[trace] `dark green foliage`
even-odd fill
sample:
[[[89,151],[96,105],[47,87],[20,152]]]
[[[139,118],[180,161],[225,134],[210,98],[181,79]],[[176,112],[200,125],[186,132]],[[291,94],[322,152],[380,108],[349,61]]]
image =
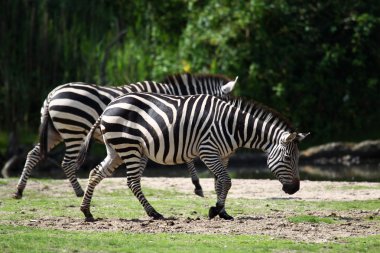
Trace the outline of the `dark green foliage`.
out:
[[[314,142],[319,142],[344,139],[351,140],[362,138],[378,137],[379,122],[380,90],[379,79],[380,53],[379,49],[380,37],[380,3],[376,1],[274,1],[270,3],[266,1],[232,1],[222,6],[216,0],[194,11],[186,31],[192,34],[194,39],[183,51],[197,70],[207,65],[212,71],[225,72],[231,75],[240,75],[240,92],[272,106],[284,113],[302,130],[311,130]]]
[[[185,71],[220,73],[232,77],[239,75],[238,94],[251,97],[272,107],[289,117],[300,130],[313,132],[308,144],[337,140],[358,140],[364,138],[378,138],[380,114],[380,85],[379,81],[380,59],[380,1],[335,1],[265,1],[261,0],[243,1],[183,1],[179,0],[161,1],[124,1],[99,0],[95,1],[49,0],[30,1],[24,0],[5,0],[0,2],[0,105],[3,109],[0,119],[1,129],[9,130],[14,128],[15,124],[23,128],[38,129],[40,107],[44,98],[51,89],[60,84],[73,81],[83,81],[115,85],[135,81],[150,79],[158,80],[167,74]]]

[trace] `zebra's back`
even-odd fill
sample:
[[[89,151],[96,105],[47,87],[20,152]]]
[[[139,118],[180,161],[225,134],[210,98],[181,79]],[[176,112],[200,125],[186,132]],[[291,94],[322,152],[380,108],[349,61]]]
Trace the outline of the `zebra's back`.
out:
[[[134,141],[142,146],[144,154],[150,159],[161,164],[175,164],[187,162],[199,156],[199,145],[205,137],[207,139],[207,133],[212,125],[218,110],[216,107],[221,103],[225,103],[213,96],[206,95],[176,96],[147,93],[131,93],[118,98],[111,102],[102,115],[101,127],[104,139],[113,146],[116,151],[122,154],[122,150],[128,145]]]
[[[73,135],[81,133],[85,130],[89,130],[96,120],[101,114],[107,105],[115,98],[123,94],[124,93],[115,88],[96,86],[96,85],[81,83],[69,83],[58,87],[60,88],[54,90],[53,94],[51,94],[48,108],[51,119],[54,126],[60,133],[68,135]]]

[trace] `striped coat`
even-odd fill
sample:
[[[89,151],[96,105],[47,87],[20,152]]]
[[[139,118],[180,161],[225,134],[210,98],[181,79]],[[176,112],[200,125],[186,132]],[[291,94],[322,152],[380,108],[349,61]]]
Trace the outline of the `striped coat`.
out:
[[[116,99],[110,103],[90,131],[84,143],[78,159],[79,165],[84,159],[92,135],[99,126],[107,149],[107,157],[90,174],[89,183],[81,207],[87,221],[92,221],[93,217],[90,211],[90,203],[94,189],[101,180],[112,173],[114,160],[121,159],[126,166],[128,185],[143,206],[148,215],[154,218],[163,218],[149,203],[141,190],[140,180],[144,164],[143,160],[147,158],[161,164],[179,164],[188,162],[196,157],[200,157],[207,167],[212,171],[216,178],[215,185],[217,200],[216,206],[211,207],[208,216],[212,218],[217,215],[225,219],[233,219],[224,209],[227,194],[231,186],[231,179],[227,172],[226,160],[239,148],[260,149],[268,154],[268,167],[283,185],[283,190],[290,195],[299,190],[298,157],[298,150],[297,143],[308,135],[295,132],[291,125],[278,114],[262,105],[242,99],[222,99],[208,95],[175,96],[145,93],[132,93]]]
[[[76,177],[76,171],[78,168],[75,163],[75,159],[78,155],[79,149],[86,135],[96,120],[110,102],[115,98],[121,95],[132,92],[149,92],[180,95],[197,94],[207,93],[222,97],[227,96],[232,90],[235,84],[223,76],[213,75],[198,75],[182,74],[167,77],[162,83],[158,83],[151,81],[140,82],[118,87],[107,87],[83,83],[70,83],[59,86],[49,93],[44,102],[41,112],[40,142],[28,153],[27,159],[21,176],[18,183],[16,191],[13,196],[15,198],[21,198],[29,177],[33,169],[39,161],[45,157],[46,153],[62,142],[65,144],[65,154],[62,163],[62,168],[70,182],[77,196],[83,196],[83,191]],[[193,163],[189,162],[188,166],[198,195],[203,195],[199,181],[195,171]],[[99,132],[95,132],[94,136],[97,140],[103,142]],[[115,168],[122,163],[118,161],[114,163]]]

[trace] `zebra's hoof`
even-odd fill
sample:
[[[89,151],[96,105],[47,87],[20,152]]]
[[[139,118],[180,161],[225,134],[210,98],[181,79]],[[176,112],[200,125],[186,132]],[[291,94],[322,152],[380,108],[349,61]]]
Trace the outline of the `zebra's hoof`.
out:
[[[198,189],[195,189],[194,192],[195,194],[201,197],[205,197],[204,196],[202,188]]]
[[[231,216],[227,214],[225,210],[224,210],[219,213],[219,217],[226,220],[233,220],[235,219]]]
[[[163,215],[162,215],[159,213],[155,211],[153,212],[149,215],[151,217],[155,220],[160,220],[164,219]]]
[[[21,199],[23,194],[22,195],[22,191],[19,190],[13,194],[12,197],[14,199]]]
[[[212,219],[219,214],[219,211],[217,207],[210,207],[209,212],[209,219]]]
[[[90,217],[85,217],[85,222],[95,222],[95,220],[93,216],[88,216]]]
[[[89,208],[87,208],[81,207],[80,209],[84,215],[85,217],[85,222],[93,222],[96,220],[92,217],[94,216],[92,215]]]

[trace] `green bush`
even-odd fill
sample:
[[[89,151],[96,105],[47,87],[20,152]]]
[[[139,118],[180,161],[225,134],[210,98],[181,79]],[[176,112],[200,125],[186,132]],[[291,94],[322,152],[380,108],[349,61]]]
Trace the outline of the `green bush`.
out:
[[[378,72],[380,64],[380,52],[378,46],[380,42],[380,3],[376,1],[242,1],[226,1],[225,5],[216,1],[209,1],[207,5],[194,7],[182,40],[183,47],[180,51],[196,71],[205,67],[214,72],[219,72],[240,76],[239,91],[274,107],[289,117],[300,130],[311,130],[313,139],[315,143],[334,140],[354,140],[378,137],[379,121],[378,109],[380,105],[380,89]]]
[[[73,81],[81,81],[114,85],[149,79],[159,80],[167,74],[186,71],[224,74],[233,77],[239,75],[238,95],[243,94],[269,105],[289,117],[300,130],[313,132],[308,144],[337,140],[359,140],[365,138],[378,138],[380,95],[379,74],[380,60],[380,1],[317,1],[265,1],[261,0],[243,1],[185,1],[181,0],[159,1],[80,1],[66,0],[16,1],[6,0],[0,2],[1,34],[0,46],[0,105],[4,110],[0,117],[1,129],[11,130],[15,126],[37,129],[39,121],[39,112],[43,99],[51,89],[60,84]]]

